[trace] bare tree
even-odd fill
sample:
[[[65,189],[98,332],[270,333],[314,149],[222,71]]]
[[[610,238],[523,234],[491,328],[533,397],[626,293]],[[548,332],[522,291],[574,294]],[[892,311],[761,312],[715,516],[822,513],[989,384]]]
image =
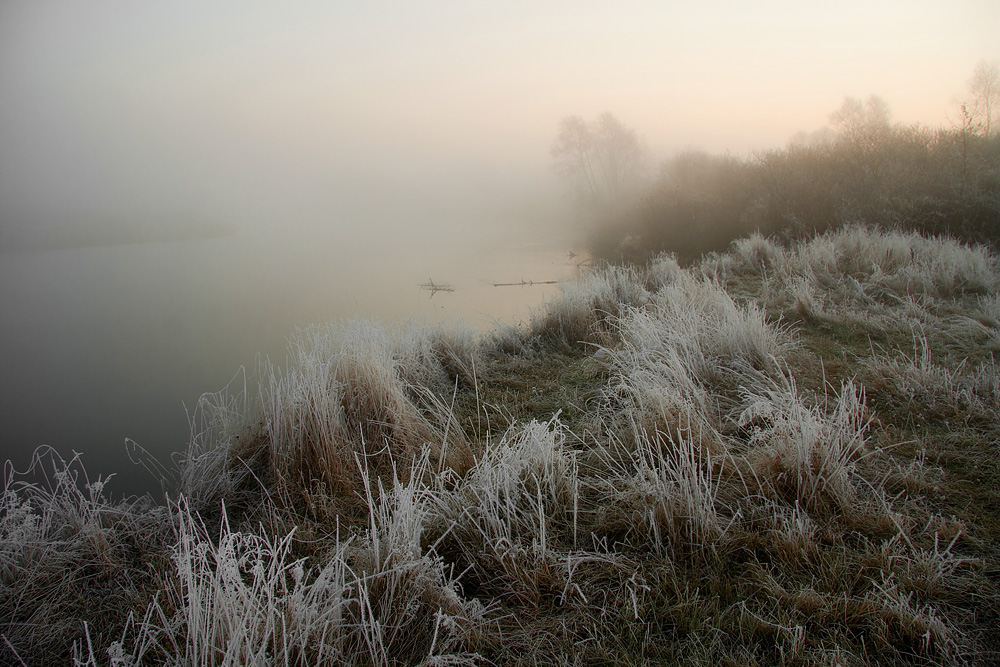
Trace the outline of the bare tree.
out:
[[[555,171],[583,205],[602,205],[620,201],[645,180],[651,160],[649,151],[635,130],[626,126],[611,113],[604,113],[590,123],[578,116],[565,117],[560,123],[560,128],[551,150]]]
[[[991,137],[997,124],[994,120],[1000,110],[1000,66],[997,61],[989,62],[982,60],[977,63],[968,85],[973,100],[963,105],[963,111],[968,113],[981,130],[984,137]]]
[[[598,199],[599,191],[596,177],[597,159],[594,141],[589,124],[577,115],[561,119],[559,132],[551,148],[554,170],[580,200]]]
[[[855,98],[846,97],[841,107],[830,115],[830,120],[840,131],[842,137],[863,154],[871,153],[882,143],[891,130],[891,112],[887,103],[881,97],[873,95],[864,103]]]

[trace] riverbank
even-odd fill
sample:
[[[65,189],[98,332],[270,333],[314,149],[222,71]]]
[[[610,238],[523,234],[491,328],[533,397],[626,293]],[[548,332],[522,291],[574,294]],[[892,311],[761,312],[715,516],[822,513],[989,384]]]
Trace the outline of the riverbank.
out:
[[[179,491],[164,507],[142,500],[110,502],[102,479],[87,479],[80,462],[39,457],[49,482],[28,485],[7,474],[0,523],[2,657],[13,664],[217,664],[742,664],[991,664],[1000,654],[1000,450],[1000,369],[1000,267],[994,254],[953,241],[849,227],[788,247],[755,235],[684,269],[664,255],[643,267],[606,267],[567,284],[523,326],[499,326],[484,335],[472,329],[390,328],[359,321],[308,329],[295,338],[283,371],[269,365],[199,404],[191,447],[178,468]]]

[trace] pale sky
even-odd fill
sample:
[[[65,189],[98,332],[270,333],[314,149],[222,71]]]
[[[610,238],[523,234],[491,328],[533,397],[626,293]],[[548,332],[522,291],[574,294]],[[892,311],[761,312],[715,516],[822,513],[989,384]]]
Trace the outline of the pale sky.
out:
[[[374,2],[169,2],[6,0],[0,7],[0,195],[0,222],[9,227],[26,211],[54,215],[102,204],[111,194],[133,206],[156,205],[160,196],[241,212],[239,201],[263,196],[265,207],[323,205],[322,190],[328,183],[385,183],[431,196],[546,176],[550,146],[560,118],[573,113],[589,118],[608,110],[643,134],[659,157],[687,148],[740,153],[781,146],[798,131],[820,129],[845,97],[883,96],[899,122],[944,126],[978,59],[1000,59],[1000,1],[976,0],[697,2]],[[282,195],[267,199],[268,186]]]

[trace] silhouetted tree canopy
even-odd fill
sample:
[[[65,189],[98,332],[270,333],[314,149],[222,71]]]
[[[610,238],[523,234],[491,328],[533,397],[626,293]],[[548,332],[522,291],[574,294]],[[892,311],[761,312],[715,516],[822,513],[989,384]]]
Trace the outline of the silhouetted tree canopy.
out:
[[[871,95],[864,104],[858,99],[847,97],[840,108],[831,114],[830,119],[833,125],[841,131],[841,136],[861,153],[869,153],[877,149],[892,130],[890,121],[891,115],[888,105],[880,96]]]
[[[579,204],[590,207],[616,203],[635,192],[646,180],[651,160],[649,151],[635,129],[628,127],[612,114],[606,112],[590,123],[577,115],[563,118],[556,138],[551,149],[554,169]]]
[[[613,211],[592,238],[592,252],[601,259],[640,262],[658,252],[674,252],[682,262],[695,260],[705,252],[724,250],[732,240],[756,231],[787,238],[803,237],[853,222],[947,235],[1000,248],[1000,133],[986,134],[984,122],[972,129],[966,124],[951,131],[893,124],[887,103],[875,95],[864,101],[848,97],[830,117],[834,130],[792,141],[785,148],[758,153],[748,158],[693,152],[682,153],[664,162],[657,175],[624,212]]]

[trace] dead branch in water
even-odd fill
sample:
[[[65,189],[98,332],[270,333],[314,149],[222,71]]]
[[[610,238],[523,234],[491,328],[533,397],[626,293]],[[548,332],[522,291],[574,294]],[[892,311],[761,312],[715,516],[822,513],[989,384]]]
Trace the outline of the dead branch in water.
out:
[[[431,299],[437,292],[453,292],[454,288],[450,285],[444,284],[438,285],[430,278],[428,282],[420,285],[421,289],[429,290],[431,293]]]
[[[529,281],[521,280],[520,282],[512,283],[494,283],[493,286],[495,287],[510,286],[526,286],[543,285],[558,284],[559,281],[555,280],[543,281]]]

